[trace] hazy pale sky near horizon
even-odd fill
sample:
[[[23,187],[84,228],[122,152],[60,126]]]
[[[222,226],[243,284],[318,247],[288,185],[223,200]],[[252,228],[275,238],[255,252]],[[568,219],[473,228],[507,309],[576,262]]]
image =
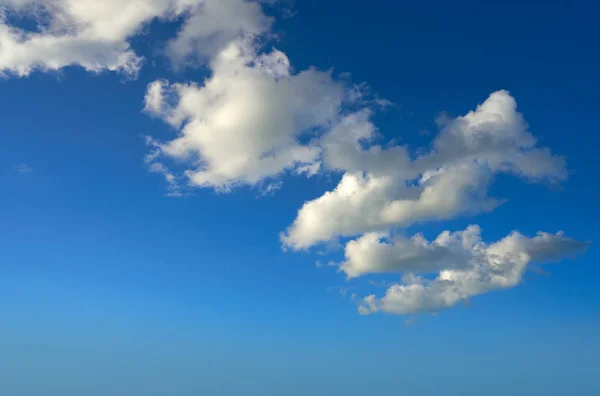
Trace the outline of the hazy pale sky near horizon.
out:
[[[0,110],[3,117],[0,174],[4,190],[0,197],[0,392],[9,396],[367,395],[388,393],[430,395],[599,395],[600,295],[597,286],[598,169],[596,125],[600,31],[595,20],[600,9],[593,1],[417,2],[346,0],[0,0]]]

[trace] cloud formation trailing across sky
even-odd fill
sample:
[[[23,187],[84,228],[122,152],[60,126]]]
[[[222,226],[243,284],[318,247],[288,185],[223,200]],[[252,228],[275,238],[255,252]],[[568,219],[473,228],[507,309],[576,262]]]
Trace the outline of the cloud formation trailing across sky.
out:
[[[364,297],[358,311],[363,314],[382,312],[403,315],[424,312],[436,312],[465,301],[472,297],[497,290],[514,287],[519,284],[528,265],[533,262],[544,263],[584,252],[588,244],[567,237],[561,232],[554,234],[539,232],[534,238],[529,238],[515,231],[501,240],[489,245],[481,241],[479,226],[471,226],[464,231],[452,233],[445,231],[431,244],[418,235],[407,241],[401,239],[391,243],[382,242],[374,235],[368,234],[346,246],[346,255],[348,259],[340,268],[350,276],[372,272],[402,272],[407,270],[426,273],[440,271],[434,279],[424,278],[411,278],[407,283],[391,285],[383,297],[377,298],[374,294]]]
[[[372,118],[377,110],[390,104],[371,96],[362,85],[354,85],[328,71],[312,68],[296,71],[285,52],[264,45],[272,34],[273,19],[264,13],[263,4],[277,2],[241,0],[0,0],[0,72],[7,76],[26,77],[35,70],[51,71],[77,65],[91,72],[116,71],[134,78],[145,63],[129,44],[151,21],[182,21],[177,36],[165,44],[163,53],[176,68],[209,67],[209,76],[201,82],[173,83],[162,78],[149,84],[144,101],[144,112],[165,122],[176,132],[171,140],[148,139],[153,151],[145,158],[151,172],[163,174],[171,195],[179,196],[181,184],[230,192],[240,187],[276,182],[286,172],[306,178],[318,173],[340,174],[339,185],[299,207],[295,220],[279,235],[283,248],[297,252],[346,237],[345,260],[336,266],[350,279],[377,273],[403,273],[404,283],[391,285],[382,298],[370,294],[359,302],[359,312],[366,314],[378,312],[405,314],[439,311],[478,295],[518,285],[529,264],[556,261],[583,252],[588,245],[561,234],[541,232],[531,239],[515,231],[497,242],[486,245],[476,224],[463,231],[445,232],[429,243],[420,233],[409,238],[396,234],[411,225],[492,211],[505,201],[502,197],[489,197],[488,190],[496,174],[508,174],[526,181],[558,183],[567,179],[568,174],[564,158],[539,145],[509,91],[493,92],[466,115],[445,119],[429,149],[416,157],[410,147],[397,144],[378,145],[379,131]],[[35,21],[36,28],[27,30],[18,23],[26,17]],[[169,166],[174,161],[185,164],[184,172],[174,172]]]

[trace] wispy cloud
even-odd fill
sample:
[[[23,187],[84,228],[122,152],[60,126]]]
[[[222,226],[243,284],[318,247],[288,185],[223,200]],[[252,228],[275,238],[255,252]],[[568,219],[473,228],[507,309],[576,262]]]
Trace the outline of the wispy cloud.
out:
[[[26,164],[22,163],[17,165],[14,168],[15,171],[21,174],[27,174],[32,172],[33,170],[31,167]]]
[[[339,293],[342,297],[346,297],[350,291],[356,289],[353,287],[333,286],[326,289],[327,294],[328,293],[334,291]]]

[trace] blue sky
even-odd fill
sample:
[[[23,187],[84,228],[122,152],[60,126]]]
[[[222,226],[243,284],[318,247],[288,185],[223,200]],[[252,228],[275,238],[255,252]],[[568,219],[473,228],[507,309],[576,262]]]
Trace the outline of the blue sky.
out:
[[[129,395],[358,395],[388,393],[431,395],[596,395],[600,390],[598,358],[600,326],[597,255],[596,119],[599,58],[595,46],[599,32],[593,18],[599,9],[591,2],[419,2],[318,1],[274,2],[153,0],[103,3],[99,10],[82,0],[58,0],[34,14],[31,1],[0,0],[3,16],[0,25],[0,108],[3,116],[0,173],[4,190],[0,199],[0,393],[12,396]],[[63,22],[77,27],[65,34]]]

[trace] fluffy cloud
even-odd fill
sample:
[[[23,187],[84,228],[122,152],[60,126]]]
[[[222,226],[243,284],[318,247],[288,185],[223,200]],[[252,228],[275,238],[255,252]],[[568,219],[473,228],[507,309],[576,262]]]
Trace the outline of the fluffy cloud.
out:
[[[385,234],[371,233],[365,234],[356,240],[348,242],[345,247],[345,254],[346,260],[338,267],[350,278],[376,273],[431,273],[453,269],[463,269],[470,266],[474,250],[478,250],[481,239],[479,226],[473,225],[463,231],[451,233],[447,231],[443,232],[432,242],[427,241],[422,234],[417,234],[410,239],[404,236],[396,236],[392,238]]]
[[[348,259],[341,268],[349,274],[361,274],[369,272],[394,272],[406,270],[428,272],[442,269],[434,280],[419,278],[417,282],[406,278],[407,283],[392,285],[381,298],[371,295],[364,298],[359,307],[359,312],[363,314],[383,312],[401,315],[425,312],[437,312],[461,302],[467,301],[471,297],[497,290],[515,287],[521,282],[523,275],[530,263],[540,263],[552,261],[584,252],[588,244],[564,236],[562,232],[555,234],[540,232],[533,238],[529,238],[515,231],[499,241],[490,245],[482,243],[478,226],[472,226],[463,232],[455,233],[444,232],[434,242],[429,243],[419,236],[410,241],[402,239],[392,244],[386,244],[371,235],[367,235],[348,248],[346,252]]]
[[[335,190],[326,193],[321,197],[306,203],[300,210],[294,223],[282,237],[284,244],[295,249],[303,249],[338,236],[347,236],[358,235],[365,232],[382,231],[394,227],[405,227],[415,223],[430,220],[448,219],[462,213],[473,213],[492,210],[502,202],[498,199],[488,198],[486,194],[491,175],[488,169],[473,163],[466,163],[455,166],[443,168],[432,174],[426,174],[419,180],[417,185],[406,185],[403,181],[388,177],[378,177],[367,174],[345,173]]]
[[[377,177],[392,177],[408,179],[415,177],[415,173],[411,166],[410,158],[405,147],[401,146],[394,146],[384,149],[380,145],[372,144],[379,136],[377,128],[371,121],[373,110],[366,108],[344,116],[320,141],[323,152],[324,165],[328,170],[346,172],[350,174],[359,174],[365,172]],[[363,147],[368,144],[368,149]]]
[[[237,38],[240,34],[258,36],[271,30],[272,19],[263,14],[261,6],[258,1],[223,0],[204,1],[200,12],[194,13],[186,22],[176,38],[168,44],[167,53],[177,64],[184,63],[193,64],[199,60],[210,59]]]
[[[451,120],[446,120],[443,128],[434,142],[432,152],[416,160],[414,165],[419,172],[430,169],[466,161],[474,161],[485,164],[493,171],[510,172],[530,180],[548,179],[552,181],[566,180],[567,175],[564,159],[559,156],[553,156],[549,148],[536,148],[537,140],[528,130],[528,126],[521,113],[517,112],[517,102],[507,91],[501,90],[491,94],[486,101],[464,116]]]
[[[162,118],[181,132],[178,137],[159,146],[166,157],[189,161],[192,167],[185,172],[192,185],[228,190],[237,185],[252,185],[279,174],[285,170],[294,170],[298,173],[314,173],[319,167],[320,148],[316,142],[300,143],[300,137],[308,141],[322,129],[335,122],[348,95],[346,87],[333,79],[330,73],[311,69],[292,74],[287,56],[275,49],[267,53],[258,53],[255,41],[247,38],[234,40],[211,59],[209,65],[213,74],[202,84],[169,84],[164,81],[156,81],[149,86],[146,97],[146,111]]]
[[[80,66],[95,73],[106,70],[118,71],[135,77],[144,60],[132,50],[129,40],[139,33],[144,25],[156,18],[169,19],[184,17],[185,21],[177,38],[167,45],[169,55],[178,62],[195,51],[202,55],[209,55],[219,50],[221,45],[225,45],[242,30],[248,33],[260,34],[269,27],[270,20],[263,15],[257,2],[242,0],[43,0],[0,0],[0,71],[26,77],[36,68],[43,71],[58,70],[68,66]],[[23,17],[35,19],[38,28],[32,30],[22,29],[19,22]]]
[[[376,134],[376,130],[365,113],[347,118],[322,139],[324,152],[325,166],[346,172],[335,189],[312,201],[306,203],[299,211],[295,221],[281,237],[284,244],[293,249],[303,249],[339,236],[349,236],[396,227],[405,227],[418,222],[437,219],[448,219],[461,214],[491,210],[503,201],[487,197],[487,190],[495,172],[509,172],[531,181],[544,180],[557,181],[564,180],[567,175],[563,158],[552,155],[549,149],[536,147],[536,140],[528,130],[521,114],[517,112],[515,101],[506,90],[494,93],[474,111],[447,122],[434,141],[430,152],[413,160],[409,156],[405,147],[394,146],[387,148],[368,144]]]

